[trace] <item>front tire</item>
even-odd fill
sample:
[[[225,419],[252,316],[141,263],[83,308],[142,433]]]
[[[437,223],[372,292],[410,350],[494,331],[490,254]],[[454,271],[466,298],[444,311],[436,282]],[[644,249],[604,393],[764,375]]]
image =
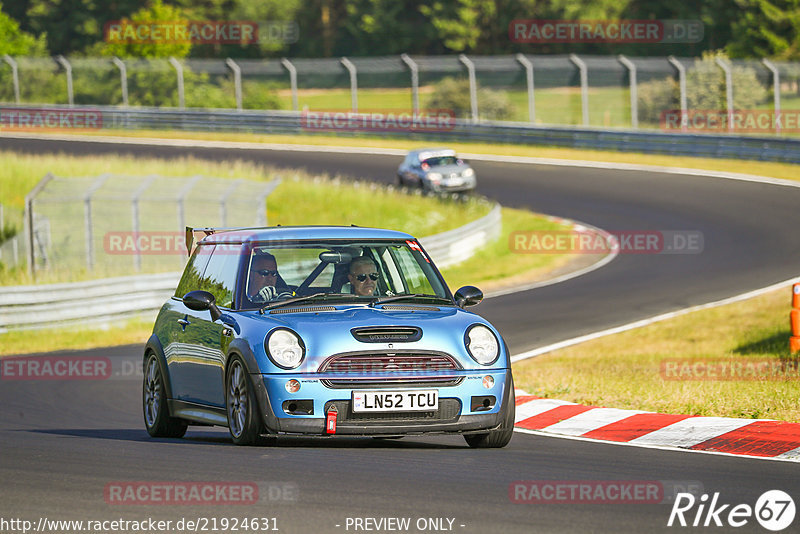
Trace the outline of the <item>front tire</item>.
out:
[[[179,438],[185,435],[188,425],[186,421],[170,416],[166,396],[164,375],[161,364],[155,354],[151,353],[146,360],[143,382],[143,412],[146,428],[150,436],[157,437]]]
[[[226,379],[226,409],[229,429],[233,442],[238,445],[257,445],[264,442],[260,435],[265,431],[264,426],[258,414],[257,404],[255,394],[255,388],[245,365],[240,356],[234,356],[228,367]]]
[[[515,419],[514,384],[512,379],[510,385],[510,391],[507,397],[507,402],[506,413],[503,422],[500,427],[489,432],[477,434],[466,434],[463,436],[467,444],[472,448],[501,448],[506,446],[510,441],[513,435]]]

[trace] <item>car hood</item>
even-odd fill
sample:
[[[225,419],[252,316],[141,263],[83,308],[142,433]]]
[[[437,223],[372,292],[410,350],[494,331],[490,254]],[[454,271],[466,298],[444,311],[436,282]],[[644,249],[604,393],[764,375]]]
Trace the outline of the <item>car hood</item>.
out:
[[[431,167],[428,172],[434,172],[444,174],[449,174],[456,173],[460,175],[461,173],[470,167],[466,165],[447,165],[441,166]]]
[[[464,341],[467,328],[474,324],[483,324],[488,326],[501,341],[501,336],[489,323],[476,314],[453,306],[433,307],[401,310],[358,306],[337,306],[335,311],[315,311],[260,315],[254,312],[250,326],[259,330],[247,336],[254,344],[258,340],[262,340],[276,328],[289,328],[300,336],[306,348],[306,357],[301,372],[316,372],[322,362],[332,355],[348,352],[423,351],[443,352],[458,358],[467,369],[474,363],[466,352]],[[416,341],[388,340],[381,339],[373,342],[359,341],[350,330],[371,327],[402,327],[419,327],[422,336]],[[262,342],[261,347],[252,347],[265,354]],[[503,351],[501,342],[501,356]]]

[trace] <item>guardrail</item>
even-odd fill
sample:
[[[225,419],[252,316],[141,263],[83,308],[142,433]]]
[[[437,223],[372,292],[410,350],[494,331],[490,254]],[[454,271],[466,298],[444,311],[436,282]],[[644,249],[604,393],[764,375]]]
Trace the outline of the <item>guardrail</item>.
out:
[[[0,290],[0,333],[12,329],[28,329],[43,328],[59,323],[65,325],[78,323],[91,327],[94,320],[100,319],[104,322],[138,315],[158,310],[174,291],[181,273],[163,273],[112,278],[74,283],[6,287]]]
[[[84,282],[26,286],[0,287],[0,333],[10,330],[36,329],[74,324],[92,327],[99,323],[137,316],[152,316],[174,292],[182,273],[166,273],[119,277]],[[451,265],[469,258],[477,249],[498,236],[501,229],[501,207],[497,203],[488,214],[459,228],[419,239],[439,267]]]
[[[472,141],[555,146],[702,157],[746,159],[800,163],[800,139],[769,137],[659,132],[627,129],[602,129],[587,127],[537,126],[510,122],[472,121],[451,119],[445,127],[429,131],[407,129],[359,130],[346,123],[340,128],[323,129],[309,126],[302,112],[286,111],[220,110],[153,108],[126,108],[110,106],[94,106],[79,108],[64,106],[25,106],[3,105],[4,116],[14,111],[28,111],[39,116],[49,111],[66,115],[91,112],[100,115],[95,124],[104,129],[128,129],[247,132],[265,134],[333,134],[350,136],[366,134],[394,138],[427,139],[441,141]],[[34,126],[16,129],[36,130]]]

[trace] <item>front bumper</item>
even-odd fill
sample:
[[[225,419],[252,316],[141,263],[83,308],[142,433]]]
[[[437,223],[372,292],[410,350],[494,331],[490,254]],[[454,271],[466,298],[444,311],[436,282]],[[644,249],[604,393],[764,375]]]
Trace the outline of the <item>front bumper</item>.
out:
[[[509,402],[513,402],[511,371],[506,368],[463,373],[464,378],[459,384],[443,387],[435,387],[439,394],[439,409],[431,412],[378,412],[354,413],[351,407],[352,392],[359,390],[374,390],[374,387],[335,389],[327,387],[318,379],[285,375],[266,375],[254,376],[265,425],[270,433],[276,434],[281,433],[325,435],[326,413],[332,404],[338,409],[336,435],[398,435],[436,433],[466,433],[486,431],[496,428],[502,424]],[[313,401],[313,414],[292,415],[285,412],[285,406],[292,401]],[[493,407],[488,409],[473,406],[473,397],[482,397],[493,396],[496,400]],[[297,393],[289,394],[284,386],[292,377],[301,381],[301,388]],[[399,390],[432,389],[431,386],[420,387],[412,384],[389,388]],[[488,374],[494,378],[494,385],[487,389],[482,384],[482,378]]]
[[[468,191],[476,188],[476,180],[466,180],[460,183],[450,184],[442,181],[437,184],[429,182],[431,190],[442,192],[449,192]]]

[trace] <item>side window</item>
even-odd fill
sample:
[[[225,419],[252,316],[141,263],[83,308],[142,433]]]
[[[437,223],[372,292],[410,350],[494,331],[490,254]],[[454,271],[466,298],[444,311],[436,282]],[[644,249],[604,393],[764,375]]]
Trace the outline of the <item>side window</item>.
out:
[[[414,257],[412,251],[406,247],[400,247],[394,253],[405,278],[406,284],[410,293],[442,295],[444,292],[436,291],[431,287],[428,278],[422,270],[420,265]]]
[[[407,292],[402,275],[399,271],[392,253],[391,247],[386,247],[380,257],[381,259],[381,264],[385,273],[385,280],[390,290],[396,293]]]
[[[226,245],[220,244],[215,246],[201,279],[199,288],[213,294],[219,307],[229,308],[233,307],[233,302],[241,245]]]
[[[181,298],[187,293],[194,290],[200,289],[200,280],[209,260],[213,246],[202,245],[197,247],[188,262],[183,275],[178,285],[174,297]]]

